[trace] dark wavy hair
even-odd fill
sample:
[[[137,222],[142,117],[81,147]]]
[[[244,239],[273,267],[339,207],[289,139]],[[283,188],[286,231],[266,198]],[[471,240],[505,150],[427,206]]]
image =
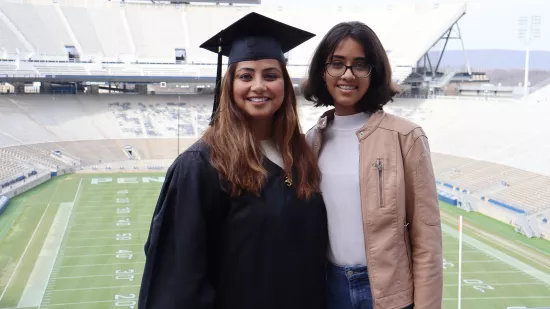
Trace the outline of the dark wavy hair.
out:
[[[372,71],[370,76],[371,80],[368,91],[356,105],[356,109],[360,112],[375,112],[382,109],[384,105],[393,100],[393,97],[399,92],[396,86],[392,82],[391,73],[391,68],[387,54],[381,42],[373,30],[363,23],[355,21],[351,22],[342,22],[333,27],[324,37],[318,46],[313,56],[310,66],[307,78],[302,86],[305,99],[314,102],[316,107],[325,106],[334,106],[334,101],[328,90],[325,82],[323,78],[325,71],[325,64],[333,55],[336,48],[341,41],[349,37],[359,42],[364,47],[366,60],[372,67]]]

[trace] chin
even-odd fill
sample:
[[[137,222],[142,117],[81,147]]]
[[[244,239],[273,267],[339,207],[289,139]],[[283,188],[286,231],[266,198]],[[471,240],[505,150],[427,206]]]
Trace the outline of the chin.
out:
[[[344,107],[351,107],[355,105],[360,100],[357,98],[352,98],[347,97],[343,98],[339,98],[336,100],[334,101],[338,102],[337,104]]]
[[[255,120],[264,119],[268,119],[272,117],[275,114],[270,111],[246,111],[248,117]]]

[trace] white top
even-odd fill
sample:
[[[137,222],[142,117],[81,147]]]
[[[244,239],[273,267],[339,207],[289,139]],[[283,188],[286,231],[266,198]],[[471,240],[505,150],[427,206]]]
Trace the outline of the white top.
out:
[[[329,237],[330,245],[328,255],[329,260],[337,265],[346,266],[358,265],[367,266],[362,220],[359,175],[359,142],[355,132],[365,125],[369,117],[368,113],[359,113],[348,116],[341,116],[335,115],[335,119],[325,130],[323,137],[323,143],[319,157],[319,166],[322,174],[321,189],[327,212]]]
[[[264,140],[260,141],[261,149],[264,155],[271,161],[283,169],[284,169],[284,162],[281,154],[276,144],[273,140],[269,139],[268,140]]]

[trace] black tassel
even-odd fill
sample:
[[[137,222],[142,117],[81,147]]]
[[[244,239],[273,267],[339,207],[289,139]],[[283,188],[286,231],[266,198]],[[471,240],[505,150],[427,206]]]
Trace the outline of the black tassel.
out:
[[[217,116],[218,118],[219,104],[221,92],[221,86],[222,64],[222,39],[220,35],[219,42],[218,52],[217,67],[216,80],[214,97],[214,101],[212,113],[210,123],[209,125],[212,126],[215,120]]]

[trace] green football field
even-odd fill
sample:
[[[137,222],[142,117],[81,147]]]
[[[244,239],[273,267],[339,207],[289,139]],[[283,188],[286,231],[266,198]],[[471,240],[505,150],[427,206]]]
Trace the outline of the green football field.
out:
[[[10,205],[0,217],[0,308],[80,309],[137,308],[137,300],[144,262],[143,246],[148,234],[151,217],[163,179],[163,174],[138,174],[127,173],[96,175],[75,174],[58,177],[39,187],[12,200]],[[550,307],[550,265],[527,254],[529,252],[550,262],[550,243],[539,239],[531,240],[514,233],[513,228],[475,214],[465,214],[464,236],[462,264],[462,308],[503,309],[510,307]],[[458,244],[456,222],[457,210],[442,204],[444,218],[442,227],[444,232],[444,309],[458,308]],[[508,239],[512,247],[495,240],[491,235]],[[482,226],[485,234],[481,235],[473,226]]]

